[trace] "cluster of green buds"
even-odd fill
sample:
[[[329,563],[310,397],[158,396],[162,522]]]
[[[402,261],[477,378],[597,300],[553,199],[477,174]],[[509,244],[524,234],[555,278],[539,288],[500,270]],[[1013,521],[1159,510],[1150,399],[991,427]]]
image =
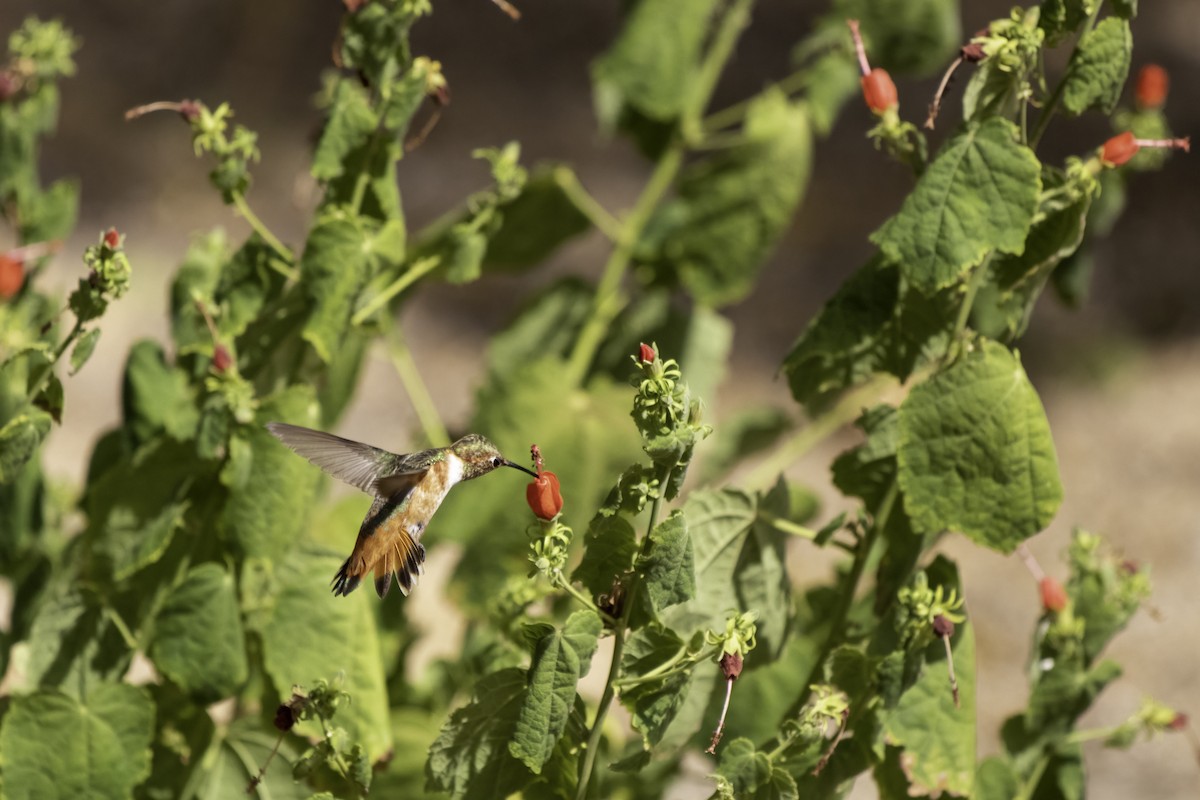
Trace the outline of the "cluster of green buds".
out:
[[[953,625],[960,624],[966,619],[959,611],[964,602],[953,588],[947,592],[943,586],[930,587],[926,573],[918,570],[911,584],[900,589],[897,595],[899,603],[898,630],[907,647],[921,648],[928,644],[934,635],[945,639],[953,635]]]
[[[104,313],[109,301],[120,298],[130,287],[131,267],[123,248],[124,238],[113,227],[100,235],[99,242],[87,248],[82,259],[90,269],[89,275],[81,279],[78,286],[69,297],[69,306],[81,324],[96,319]]]
[[[723,632],[709,630],[704,633],[705,644],[718,647],[718,662],[726,682],[726,694],[723,708],[716,728],[713,733],[707,753],[714,754],[723,735],[733,684],[741,674],[744,664],[745,655],[756,646],[756,624],[757,614],[753,610],[744,612],[732,612],[728,618]]]
[[[293,776],[298,780],[304,780],[319,767],[326,766],[338,773],[347,781],[356,784],[363,795],[369,785],[371,765],[361,744],[353,743],[348,733],[340,727],[331,726],[330,722],[341,706],[351,701],[350,695],[340,689],[344,676],[340,673],[332,682],[321,679],[310,689],[294,685],[291,697],[276,709],[274,724],[281,738],[301,721],[316,720],[321,727],[321,736],[292,764]],[[276,747],[247,787],[247,794],[254,794],[278,748]]]
[[[1188,727],[1188,719],[1186,715],[1152,698],[1144,698],[1140,707],[1129,719],[1105,731],[1104,742],[1107,747],[1126,748],[1132,745],[1140,734],[1148,740],[1161,733],[1182,731]]]
[[[0,68],[0,102],[6,102],[21,93],[33,94],[44,84],[75,73],[74,53],[79,47],[79,40],[58,20],[43,21],[30,17],[9,37],[9,61]]]
[[[1009,18],[992,21],[987,28],[972,38],[971,43],[981,51],[982,57],[998,70],[1024,77],[1037,67],[1038,59],[1044,44],[1045,32],[1039,25],[1040,9],[1035,6],[1027,9],[1013,8]],[[1026,99],[1033,88],[1026,81],[1020,97]]]
[[[654,463],[659,482],[666,480],[664,495],[668,500],[675,498],[681,485],[696,444],[711,434],[713,428],[702,423],[700,402],[692,397],[676,359],[661,359],[657,346],[641,343],[637,354],[632,357],[637,369],[634,380],[637,390],[634,400],[632,416],[643,440],[643,449]]]
[[[849,698],[844,692],[829,684],[815,684],[810,687],[811,695],[796,717],[786,720],[781,727],[779,749],[791,763],[800,760],[815,761],[812,774],[819,774],[829,760],[844,734],[850,714]],[[834,734],[830,742],[830,732]],[[821,756],[817,755],[823,749]]]

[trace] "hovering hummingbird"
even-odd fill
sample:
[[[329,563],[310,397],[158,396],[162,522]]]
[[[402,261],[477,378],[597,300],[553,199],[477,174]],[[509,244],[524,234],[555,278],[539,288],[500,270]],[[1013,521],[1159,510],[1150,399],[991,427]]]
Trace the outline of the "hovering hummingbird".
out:
[[[382,599],[389,592],[394,574],[403,594],[408,595],[423,570],[425,550],[420,541],[425,528],[453,486],[461,481],[476,478],[505,465],[537,477],[533,472],[504,458],[495,445],[479,434],[468,434],[449,446],[407,454],[396,454],[334,435],[274,421],[265,427],[287,446],[333,476],[374,496],[374,501],[362,523],[354,549],[333,580],[333,594],[345,596],[355,589],[367,573],[373,571],[376,591]]]

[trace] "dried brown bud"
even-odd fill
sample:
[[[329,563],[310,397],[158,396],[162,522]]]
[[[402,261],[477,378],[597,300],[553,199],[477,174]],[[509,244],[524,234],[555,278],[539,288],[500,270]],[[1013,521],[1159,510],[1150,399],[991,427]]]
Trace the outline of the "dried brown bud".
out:
[[[179,111],[182,117],[188,122],[192,122],[200,116],[202,107],[198,101],[185,99],[179,103]]]
[[[744,660],[742,655],[738,653],[723,653],[719,663],[724,677],[728,680],[735,680],[740,676],[743,666]]]
[[[939,614],[933,618],[933,629],[936,635],[940,638],[947,638],[953,636],[955,629],[954,623],[946,617]]]
[[[278,730],[286,732],[291,730],[294,726],[296,722],[296,716],[291,704],[285,703],[278,706],[274,719],[274,725]]]

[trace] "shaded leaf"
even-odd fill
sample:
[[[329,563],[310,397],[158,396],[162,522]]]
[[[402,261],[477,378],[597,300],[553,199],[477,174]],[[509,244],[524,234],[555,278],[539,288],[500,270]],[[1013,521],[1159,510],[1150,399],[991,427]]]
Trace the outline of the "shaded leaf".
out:
[[[336,178],[346,172],[346,160],[351,153],[365,144],[376,128],[377,120],[364,87],[357,80],[343,78],[334,85],[326,124],[313,154],[311,173],[316,180],[328,180]]]
[[[563,166],[542,167],[532,173],[517,197],[502,206],[502,220],[499,228],[488,241],[484,262],[488,266],[508,270],[532,266],[543,261],[565,242],[590,229],[590,220],[577,207],[562,188],[563,182],[576,180],[569,167]]]
[[[14,800],[65,798],[127,798],[135,786],[150,774],[150,744],[154,731],[154,706],[144,689],[123,684],[98,683],[91,688],[84,703],[55,691],[40,691],[30,695],[14,697],[0,729],[0,767],[3,771],[5,796]]]
[[[208,704],[232,694],[247,678],[248,668],[240,614],[232,577],[219,565],[208,562],[190,570],[183,582],[170,593],[155,617],[153,638],[148,652],[158,670],[201,703]]]
[[[357,222],[347,218],[332,216],[320,220],[309,233],[300,262],[301,283],[313,307],[301,335],[311,344],[323,361],[330,362],[339,349],[350,322],[350,316],[359,292],[370,276],[367,237]]]
[[[643,584],[648,591],[654,610],[658,612],[666,608],[691,599],[695,596],[695,569],[692,545],[686,519],[681,511],[676,510],[669,517],[658,524],[649,534],[649,544],[645,554],[638,559],[638,569],[644,575]]]
[[[101,332],[100,328],[93,328],[83,332],[75,343],[70,356],[70,370],[72,375],[78,372],[89,359],[93,353]]]
[[[51,426],[50,414],[30,407],[26,412],[17,415],[7,421],[0,429],[0,484],[11,483],[16,479],[25,464],[33,457],[41,443],[48,434]]]
[[[159,430],[179,441],[190,439],[195,433],[199,418],[194,391],[185,372],[168,364],[162,348],[158,343],[150,340],[141,340],[134,344],[129,353],[125,369],[122,396],[125,424],[136,442],[146,442]]]

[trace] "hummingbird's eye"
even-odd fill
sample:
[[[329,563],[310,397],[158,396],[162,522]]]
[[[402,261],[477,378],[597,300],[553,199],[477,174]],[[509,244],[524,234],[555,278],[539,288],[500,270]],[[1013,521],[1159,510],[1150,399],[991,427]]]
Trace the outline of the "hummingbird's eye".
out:
[[[492,463],[493,467],[499,467],[503,465],[503,459],[497,456],[492,459]]]

